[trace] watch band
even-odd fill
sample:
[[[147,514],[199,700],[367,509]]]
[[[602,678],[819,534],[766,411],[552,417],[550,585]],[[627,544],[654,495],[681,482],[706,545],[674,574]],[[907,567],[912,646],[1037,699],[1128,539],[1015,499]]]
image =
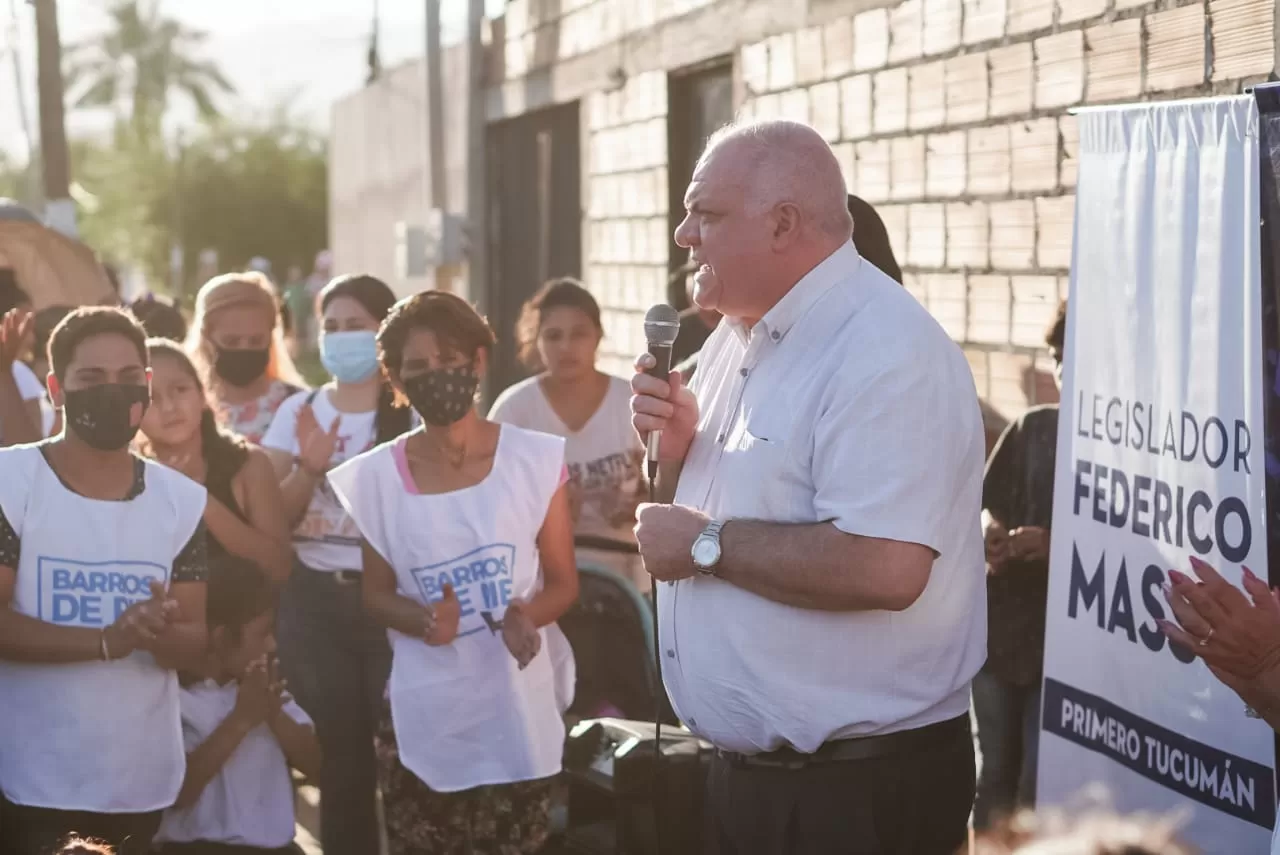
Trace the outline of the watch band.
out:
[[[695,560],[694,565],[700,574],[706,576],[715,576],[722,557],[720,538],[721,531],[725,525],[725,521],[711,520],[695,540],[695,545],[704,539],[713,541],[716,546],[716,560],[709,564],[700,564]]]

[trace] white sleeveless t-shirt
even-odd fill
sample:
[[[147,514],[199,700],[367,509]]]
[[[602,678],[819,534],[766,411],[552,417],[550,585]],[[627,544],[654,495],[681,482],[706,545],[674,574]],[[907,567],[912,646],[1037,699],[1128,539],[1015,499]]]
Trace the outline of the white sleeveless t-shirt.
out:
[[[62,664],[40,664],[0,661],[0,787],[11,802],[34,807],[107,813],[142,813],[166,808],[176,800],[185,772],[177,673],[159,667],[150,653],[139,651],[123,659]],[[0,507],[20,546],[12,610],[55,625],[101,629],[132,604],[150,597],[149,581],[155,579],[170,585],[174,562],[199,528],[207,501],[205,488],[175,471],[149,461],[140,465],[141,491],[124,501],[93,500],[70,491],[51,468],[37,445],[0,449]]]
[[[383,445],[330,471],[329,481],[367,542],[393,567],[401,595],[424,604],[439,600],[444,582],[452,584],[462,607],[458,635],[452,643],[441,647],[389,630],[394,656],[389,688],[393,721],[401,762],[433,790],[446,792],[546,778],[560,772],[565,733],[561,712],[566,688],[573,683],[572,658],[562,632],[554,625],[542,628],[543,649],[522,672],[503,642],[499,625],[511,599],[529,600],[543,585],[536,542],[564,466],[564,439],[503,425],[490,474],[473,487],[438,495],[417,494],[406,467],[397,464],[397,447],[405,438]]]

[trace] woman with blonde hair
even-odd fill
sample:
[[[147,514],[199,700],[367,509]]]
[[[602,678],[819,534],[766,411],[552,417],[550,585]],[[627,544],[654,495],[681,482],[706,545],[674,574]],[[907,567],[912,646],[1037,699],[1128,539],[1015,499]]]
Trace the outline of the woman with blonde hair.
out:
[[[285,345],[276,295],[268,279],[258,271],[222,275],[208,281],[197,294],[194,317],[187,343],[187,351],[204,378],[221,425],[256,444],[260,442],[281,403],[305,387]]]

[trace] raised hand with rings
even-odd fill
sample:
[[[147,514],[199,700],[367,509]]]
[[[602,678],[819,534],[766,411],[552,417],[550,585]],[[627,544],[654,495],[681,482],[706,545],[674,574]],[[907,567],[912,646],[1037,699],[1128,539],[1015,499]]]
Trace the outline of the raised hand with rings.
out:
[[[1171,569],[1164,591],[1176,621],[1159,621],[1160,626],[1168,638],[1185,646],[1217,671],[1221,670],[1239,679],[1252,680],[1265,671],[1280,668],[1280,601],[1267,585],[1247,568],[1243,568],[1244,592],[1227,582],[1213,567],[1196,558],[1190,558],[1195,579]]]

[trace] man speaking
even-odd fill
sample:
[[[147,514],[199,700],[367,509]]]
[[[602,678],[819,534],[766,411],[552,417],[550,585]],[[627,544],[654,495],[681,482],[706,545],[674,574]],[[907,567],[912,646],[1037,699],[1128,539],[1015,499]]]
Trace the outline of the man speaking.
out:
[[[667,383],[646,375],[653,358],[641,356],[633,382],[633,422],[642,436],[660,430],[658,489],[665,503],[640,507],[637,529],[640,551],[657,585],[664,681],[680,720],[719,749],[710,773],[708,806],[720,855],[827,855],[950,855],[963,844],[974,791],[974,757],[968,717],[970,682],[985,658],[985,575],[979,516],[985,436],[971,372],[960,350],[910,294],[859,255],[852,242],[845,183],[828,144],[807,125],[775,121],[728,127],[711,138],[685,195],[687,214],[674,236],[698,264],[694,300],[725,317],[703,349],[696,380],[688,389],[675,371]]]

